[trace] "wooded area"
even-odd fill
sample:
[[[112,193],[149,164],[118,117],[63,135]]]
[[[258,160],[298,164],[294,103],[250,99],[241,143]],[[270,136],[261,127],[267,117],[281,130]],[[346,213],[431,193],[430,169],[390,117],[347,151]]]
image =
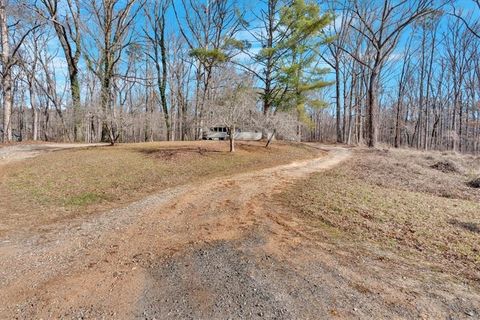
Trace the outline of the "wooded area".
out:
[[[406,146],[422,149],[451,150],[478,154],[480,150],[480,1],[400,0],[341,0],[337,1],[265,0],[253,3],[230,0],[0,0],[2,123],[0,127],[4,142],[27,140],[95,142],[128,142],[202,139],[204,129],[217,125],[227,126],[232,133],[238,127],[267,132],[275,132],[282,138],[360,144],[373,147],[381,143],[397,147]]]

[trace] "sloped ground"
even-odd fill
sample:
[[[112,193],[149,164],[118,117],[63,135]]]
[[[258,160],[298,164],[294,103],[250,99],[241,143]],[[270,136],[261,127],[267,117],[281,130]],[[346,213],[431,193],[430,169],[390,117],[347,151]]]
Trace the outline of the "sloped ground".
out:
[[[396,261],[400,257],[411,271],[407,277],[413,277],[421,287],[443,291],[442,303],[448,302],[448,287],[454,283],[478,294],[480,286],[480,191],[469,186],[470,177],[480,171],[480,158],[433,152],[427,153],[402,150],[355,150],[352,160],[342,166],[321,174],[315,174],[308,179],[297,183],[277,198],[307,223],[325,231],[330,238],[341,243],[351,243],[355,250],[368,250],[381,259]],[[478,296],[470,307],[465,306],[465,316],[480,317]],[[442,317],[453,316],[453,310],[460,305],[452,300]]]
[[[269,148],[264,148],[264,144],[256,142],[239,142],[237,146],[238,152],[232,154],[228,152],[228,142],[198,141],[196,142],[161,142],[118,145],[114,147],[98,145],[60,144],[13,145],[0,149],[5,158],[0,163],[0,237],[45,229],[51,224],[124,206],[128,204],[160,191],[187,183],[234,173],[239,173],[287,163],[300,159],[312,158],[318,155],[318,150],[304,146],[285,143],[275,143]]]
[[[349,149],[329,148],[328,156],[257,171],[210,179],[169,188],[123,208],[57,225],[53,230],[1,245],[0,274],[0,318],[96,318],[186,319],[267,318],[292,319],[343,318],[433,318],[475,318],[479,315],[480,295],[477,286],[467,281],[460,281],[449,273],[438,272],[424,262],[411,259],[374,243],[367,245],[354,235],[345,235],[341,229],[311,218],[291,202],[285,203],[282,198],[291,200],[293,190],[314,172],[314,177],[330,174],[332,168],[351,164]],[[294,195],[306,199],[306,195]]]
[[[470,181],[480,173],[480,156],[466,155],[461,155],[450,152],[423,152],[411,150],[391,150],[358,150],[353,167],[349,167],[351,175],[371,184],[386,188],[394,188],[400,190],[419,192],[451,199],[462,199],[480,202],[480,193],[468,185],[468,181]]]

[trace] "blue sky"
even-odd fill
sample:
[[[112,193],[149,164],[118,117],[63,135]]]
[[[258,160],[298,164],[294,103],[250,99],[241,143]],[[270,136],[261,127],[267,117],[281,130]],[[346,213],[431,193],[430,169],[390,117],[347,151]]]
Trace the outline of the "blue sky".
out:
[[[247,20],[251,21],[252,27],[260,22],[255,21],[253,12],[258,12],[264,4],[258,1],[251,1],[241,0],[235,2],[236,6],[244,12]],[[59,74],[59,78],[64,78],[65,80],[59,82],[59,86],[63,88],[65,84],[67,67],[63,59],[63,52],[59,49],[57,40],[52,40],[50,46],[50,52],[58,52],[58,56],[55,58],[54,62],[56,69]],[[403,38],[394,52],[390,60],[392,70],[399,69],[403,59],[404,47],[409,34],[408,28],[404,33]],[[455,4],[456,10],[461,11],[466,15],[471,11],[474,18],[479,18],[479,12],[476,8],[472,0],[458,0]],[[179,33],[177,22],[172,8],[170,8],[167,15],[167,33]],[[252,44],[251,52],[256,53],[260,48],[260,43],[254,42],[254,38],[246,31],[240,31],[237,35],[237,39],[250,41]],[[141,28],[146,24],[142,13],[136,19],[136,30],[141,32]],[[181,19],[184,14],[181,9],[181,0],[174,0]],[[445,31],[445,24],[448,18],[444,17],[439,26],[439,34]],[[392,88],[395,83],[395,75],[385,79],[386,82],[392,84],[387,86]],[[444,7],[445,11],[449,11],[453,9],[452,5],[447,5]],[[80,65],[85,68],[84,59]],[[331,97],[331,92],[326,92],[327,96]],[[245,55],[240,59],[246,59]],[[202,0],[205,4],[207,0]],[[332,79],[331,75],[329,78]]]

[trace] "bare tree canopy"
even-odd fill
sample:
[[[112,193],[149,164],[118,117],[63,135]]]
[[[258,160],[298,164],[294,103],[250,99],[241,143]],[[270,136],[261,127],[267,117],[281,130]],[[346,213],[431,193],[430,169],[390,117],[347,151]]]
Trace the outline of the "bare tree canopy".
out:
[[[480,9],[480,3],[475,0],[348,0],[332,1],[294,0],[264,0],[252,5],[245,1],[219,0],[146,0],[142,1],[96,0],[82,1],[74,0],[0,1],[1,61],[1,134],[4,142],[23,140],[135,142],[145,141],[202,139],[211,126],[221,124],[233,133],[241,129],[260,131],[267,140],[274,131],[283,138],[367,145],[371,147],[386,145],[476,153],[480,153]]]

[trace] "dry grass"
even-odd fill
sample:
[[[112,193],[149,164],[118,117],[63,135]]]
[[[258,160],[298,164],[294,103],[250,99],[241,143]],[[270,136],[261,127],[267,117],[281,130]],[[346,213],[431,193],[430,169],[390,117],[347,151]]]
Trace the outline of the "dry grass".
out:
[[[436,269],[471,279],[480,280],[480,195],[478,190],[467,186],[468,177],[478,171],[480,163],[478,158],[451,154],[429,153],[401,150],[387,150],[379,151],[359,150],[355,152],[354,159],[343,166],[331,171],[315,175],[308,179],[297,184],[281,195],[283,203],[297,210],[308,224],[314,225],[332,236],[377,245],[414,260],[430,263]],[[433,163],[447,160],[451,162],[462,171],[445,173],[432,168]]]
[[[357,151],[357,160],[355,164],[355,176],[374,185],[390,188],[394,187],[398,189],[427,193],[445,198],[470,200],[480,202],[480,195],[478,191],[472,188],[467,184],[480,172],[480,157],[468,155],[461,156],[454,153],[424,152],[405,150],[380,150],[372,151],[363,149]]]
[[[28,160],[0,167],[0,199],[2,203],[0,210],[0,236],[15,231],[40,228],[53,222],[82,214],[87,214],[119,206],[167,188],[207,178],[253,170],[290,162],[302,158],[310,158],[319,153],[309,146],[278,143],[274,143],[268,150],[258,143],[238,143],[238,152],[232,154],[228,152],[227,142],[178,142],[176,143],[157,143],[122,145],[115,147],[100,147],[53,152]]]

